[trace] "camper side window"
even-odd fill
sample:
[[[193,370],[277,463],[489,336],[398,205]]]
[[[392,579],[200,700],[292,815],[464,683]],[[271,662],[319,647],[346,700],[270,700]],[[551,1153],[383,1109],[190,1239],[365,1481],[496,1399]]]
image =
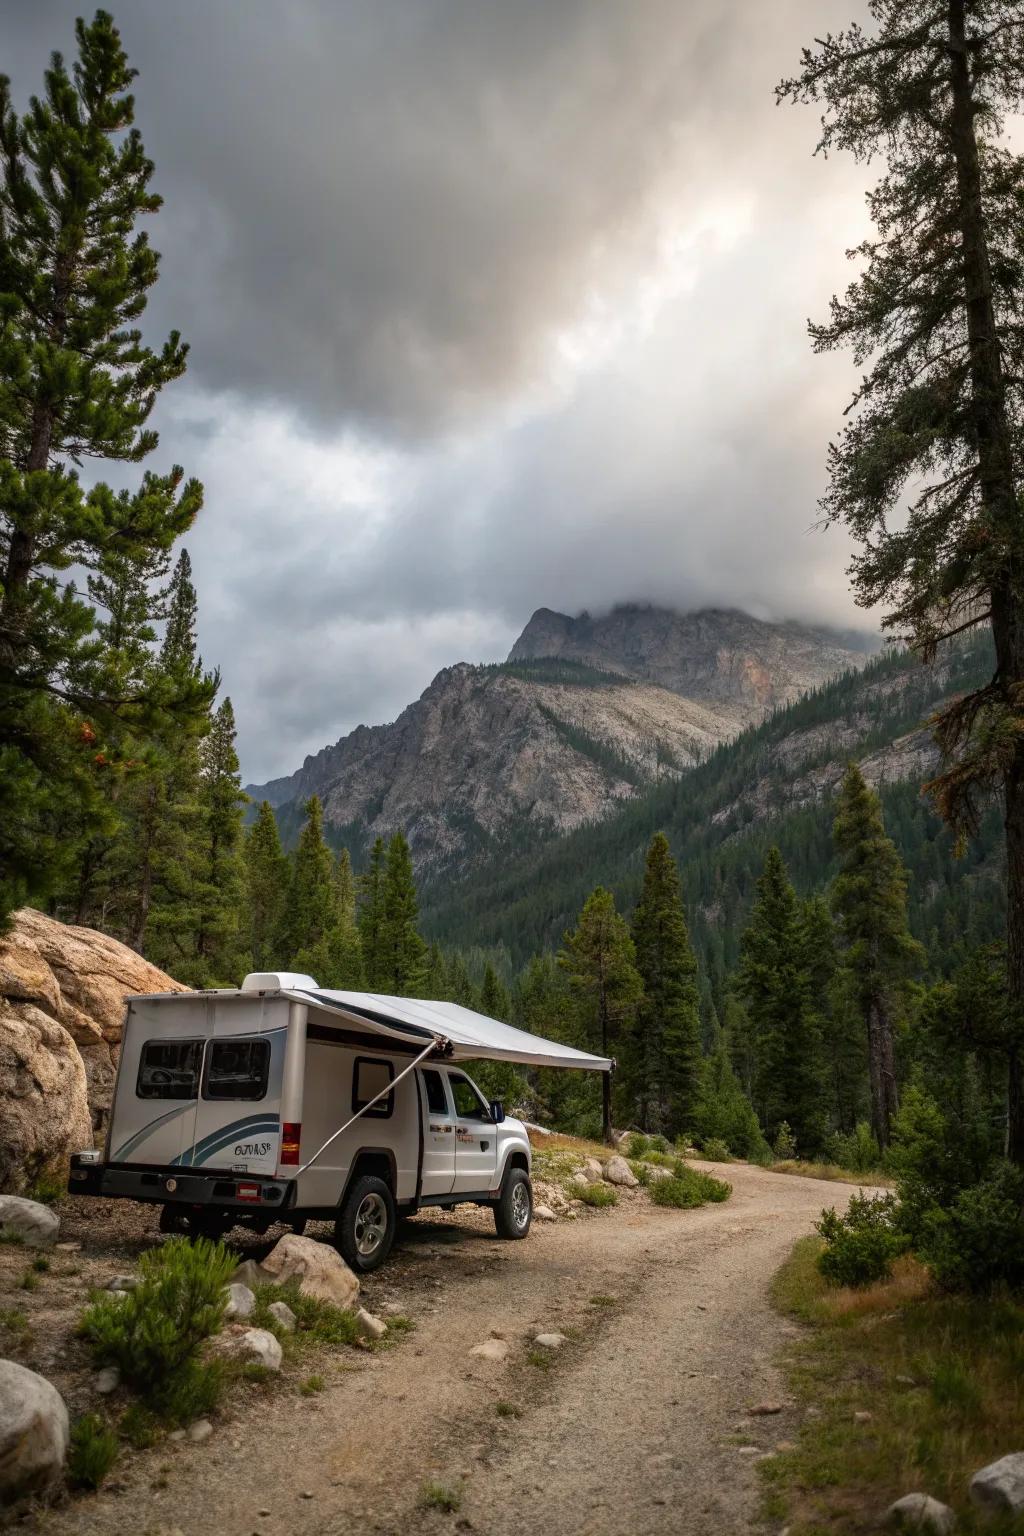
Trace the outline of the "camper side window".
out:
[[[209,1100],[259,1100],[265,1096],[269,1074],[270,1042],[264,1039],[224,1039],[213,1041],[207,1051],[203,1088],[203,1098]]]
[[[174,1040],[160,1039],[146,1041],[141,1050],[136,1092],[139,1098],[190,1100],[197,1097],[199,1072],[203,1041],[199,1039]]]
[[[360,1111],[388,1086],[395,1076],[391,1061],[357,1056],[354,1064],[352,1106],[353,1112]],[[366,1118],[387,1118],[392,1115],[394,1104],[394,1093],[390,1092],[366,1111]]]

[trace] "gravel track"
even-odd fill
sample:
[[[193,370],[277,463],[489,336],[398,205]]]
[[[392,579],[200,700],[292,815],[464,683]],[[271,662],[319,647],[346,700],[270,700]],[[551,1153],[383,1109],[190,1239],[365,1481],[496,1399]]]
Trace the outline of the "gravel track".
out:
[[[167,1444],[128,1459],[118,1485],[38,1516],[29,1524],[54,1535],[109,1536],[123,1532],[231,1536],[337,1536],[461,1530],[493,1536],[533,1531],[568,1536],[735,1536],[758,1529],[756,1457],[793,1432],[791,1413],[750,1418],[749,1407],[785,1395],[774,1361],[789,1325],[767,1303],[770,1277],[825,1204],[844,1204],[850,1189],[740,1165],[712,1169],[735,1186],[730,1202],[687,1212],[659,1209],[638,1198],[577,1221],[536,1223],[526,1243],[499,1243],[484,1213],[409,1222],[393,1260],[364,1287],[367,1306],[397,1305],[415,1320],[417,1330],[384,1355],[348,1353],[309,1367],[325,1374],[325,1391],[303,1398],[293,1388],[249,1389],[227,1404],[208,1443]],[[427,1479],[459,1491],[460,1508],[451,1514],[419,1507]],[[503,1365],[472,1360],[468,1350],[494,1333],[506,1338],[510,1354]],[[568,1334],[563,1348],[535,1363],[532,1340],[542,1330]],[[499,1416],[499,1401],[519,1416]]]

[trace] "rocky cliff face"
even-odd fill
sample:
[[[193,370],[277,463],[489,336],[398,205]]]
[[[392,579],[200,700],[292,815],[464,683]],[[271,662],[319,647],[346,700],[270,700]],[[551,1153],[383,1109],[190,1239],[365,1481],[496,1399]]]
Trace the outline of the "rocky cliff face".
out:
[[[586,614],[574,618],[542,608],[536,611],[509,655],[513,661],[554,655],[623,673],[717,708],[731,706],[747,724],[756,723],[773,708],[791,702],[837,674],[862,665],[871,647],[868,641],[793,624],[771,624],[734,610],[707,610],[685,614],[652,607],[624,605],[595,620]]]
[[[24,1190],[45,1168],[65,1162],[71,1152],[92,1145],[94,1127],[102,1126],[109,1107],[123,1022],[124,1000],[130,994],[188,990],[127,947],[95,930],[64,925],[29,908],[15,913],[10,930],[0,939],[0,1191]]]
[[[736,613],[679,614],[636,608],[617,610],[604,620],[572,619],[545,609],[535,614],[504,665],[486,668],[462,664],[443,670],[419,699],[391,725],[359,729],[307,760],[295,774],[249,790],[251,797],[294,808],[315,791],[323,800],[326,823],[356,841],[405,829],[422,875],[470,861],[481,850],[530,828],[562,832],[599,819],[664,776],[678,775],[770,710],[866,659],[864,651],[797,626],[772,626]]]

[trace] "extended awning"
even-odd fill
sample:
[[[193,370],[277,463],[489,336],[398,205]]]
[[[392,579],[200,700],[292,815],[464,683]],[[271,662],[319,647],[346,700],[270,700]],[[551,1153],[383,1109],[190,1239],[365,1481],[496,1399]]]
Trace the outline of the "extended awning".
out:
[[[451,1002],[399,998],[369,993],[336,990],[283,988],[281,995],[348,1022],[357,1028],[422,1046],[432,1037],[442,1038],[451,1046],[446,1058],[458,1061],[482,1059],[521,1063],[526,1065],[604,1072],[612,1071],[612,1061],[536,1036]]]

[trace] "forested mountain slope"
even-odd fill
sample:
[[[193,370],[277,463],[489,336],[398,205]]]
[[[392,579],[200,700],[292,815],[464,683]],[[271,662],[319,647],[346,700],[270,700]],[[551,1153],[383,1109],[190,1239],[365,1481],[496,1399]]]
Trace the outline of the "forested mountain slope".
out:
[[[683,778],[656,786],[599,825],[586,826],[556,841],[520,833],[496,857],[456,884],[428,884],[422,896],[428,936],[447,944],[507,947],[516,966],[532,953],[558,944],[589,891],[599,882],[613,888],[622,911],[631,907],[639,891],[644,851],[653,832],[665,830],[680,863],[695,944],[713,986],[733,963],[767,846],[778,843],[799,889],[819,889],[834,871],[830,798],[847,760],[855,758],[882,794],[887,824],[909,866],[912,927],[929,947],[933,969],[951,969],[968,945],[999,936],[1005,883],[998,853],[998,816],[993,809],[963,859],[951,857],[951,839],[919,792],[936,759],[925,721],[939,701],[991,674],[988,641],[958,647],[929,669],[910,656],[891,652],[826,685],[725,744]]]

